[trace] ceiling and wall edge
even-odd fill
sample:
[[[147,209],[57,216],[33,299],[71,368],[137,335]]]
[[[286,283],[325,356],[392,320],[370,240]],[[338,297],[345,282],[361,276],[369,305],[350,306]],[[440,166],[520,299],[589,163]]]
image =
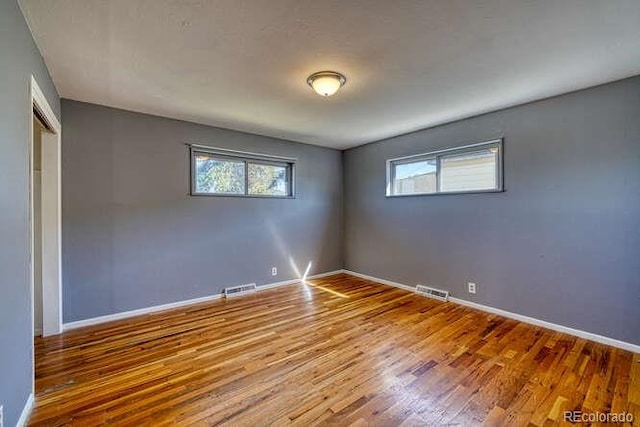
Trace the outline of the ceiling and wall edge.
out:
[[[590,89],[634,78],[640,76],[640,73],[623,78],[605,82],[591,86],[537,99],[471,115],[420,128],[406,132],[344,148],[327,147],[322,145],[305,142],[273,136],[266,133],[259,133],[249,132],[242,130],[212,125],[202,122],[186,120],[176,117],[159,115],[145,112],[108,105],[99,104],[75,99],[62,97],[61,99],[85,103],[91,105],[106,107],[129,112],[137,113],[159,118],[181,122],[190,123],[210,128],[237,132],[242,134],[266,137],[282,141],[333,149],[340,151],[346,151],[367,145],[385,141],[402,136],[405,136],[440,127],[445,126],[466,120],[476,118],[517,107],[531,104],[560,97]]]

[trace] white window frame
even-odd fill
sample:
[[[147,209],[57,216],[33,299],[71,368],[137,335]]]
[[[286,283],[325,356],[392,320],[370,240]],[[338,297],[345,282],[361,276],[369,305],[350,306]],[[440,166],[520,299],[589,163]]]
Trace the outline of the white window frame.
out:
[[[492,140],[460,146],[408,156],[399,157],[386,160],[386,197],[403,197],[460,194],[491,193],[504,192],[503,139]],[[494,147],[498,149],[496,167],[496,187],[492,189],[456,191],[441,191],[441,158],[452,155],[470,153]],[[425,160],[436,160],[436,190],[432,192],[395,194],[394,190],[395,176],[395,165],[406,163],[418,162]]]
[[[271,198],[290,199],[295,198],[295,187],[296,165],[297,159],[293,158],[246,152],[194,144],[188,144],[190,148],[190,196],[197,196],[231,197],[250,198]],[[222,159],[244,163],[245,173],[244,194],[230,193],[220,193],[200,192],[196,191],[196,174],[195,159],[197,154],[203,154],[216,156]],[[287,195],[249,194],[248,170],[249,164],[270,165],[286,167],[289,181],[289,183]]]

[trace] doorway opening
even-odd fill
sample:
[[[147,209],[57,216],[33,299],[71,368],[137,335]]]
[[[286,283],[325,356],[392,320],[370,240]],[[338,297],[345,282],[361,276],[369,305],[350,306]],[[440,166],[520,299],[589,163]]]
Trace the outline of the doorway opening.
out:
[[[32,180],[31,185],[32,203],[33,239],[32,243],[33,273],[34,336],[42,335],[43,327],[43,300],[42,277],[42,165],[42,135],[45,133],[54,133],[44,123],[38,112],[34,108],[32,124],[33,128],[32,149],[32,168],[31,172]]]
[[[30,188],[31,258],[32,320],[32,330],[35,335],[47,336],[62,333],[61,267],[61,126],[46,99],[32,76],[31,83],[31,100],[32,128],[30,146]]]

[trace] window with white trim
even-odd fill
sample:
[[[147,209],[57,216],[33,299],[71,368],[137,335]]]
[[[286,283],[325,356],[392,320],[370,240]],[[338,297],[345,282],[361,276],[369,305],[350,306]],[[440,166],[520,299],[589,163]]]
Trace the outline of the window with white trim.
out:
[[[402,196],[453,193],[496,192],[503,191],[502,140],[496,140],[480,143],[388,160],[387,165],[387,196]]]
[[[289,198],[294,197],[294,179],[295,159],[249,153],[244,153],[226,150],[192,145],[191,150],[191,195],[227,196],[252,197],[274,197]]]

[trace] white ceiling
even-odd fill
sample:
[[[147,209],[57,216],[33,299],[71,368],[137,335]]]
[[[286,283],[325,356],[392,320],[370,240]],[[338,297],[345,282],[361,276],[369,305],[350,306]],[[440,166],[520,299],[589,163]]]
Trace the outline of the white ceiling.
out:
[[[635,75],[640,74],[640,1],[636,0],[349,0],[20,0],[21,6],[61,97],[336,148],[346,148],[446,122]],[[340,71],[348,80],[338,95],[321,99],[305,83],[307,75],[320,70]]]

